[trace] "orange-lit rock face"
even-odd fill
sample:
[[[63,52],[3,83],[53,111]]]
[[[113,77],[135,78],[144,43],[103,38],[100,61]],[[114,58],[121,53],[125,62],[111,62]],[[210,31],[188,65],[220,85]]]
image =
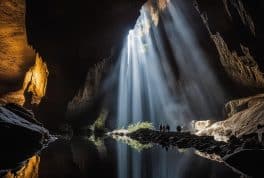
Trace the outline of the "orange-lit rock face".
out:
[[[37,54],[36,58],[35,65],[29,69],[29,70],[26,74],[23,85],[23,89],[24,93],[30,92],[32,93],[31,104],[39,104],[43,96],[44,97],[45,96],[48,79],[49,72],[46,64],[38,54]]]
[[[32,104],[38,104],[41,102],[41,98],[45,96],[48,79],[49,72],[46,64],[38,54],[37,54],[36,58],[35,63],[28,71],[25,76],[24,79],[23,85],[20,90],[13,92],[11,92],[5,95],[0,98],[0,103],[8,103],[10,102],[15,103],[20,105],[24,105],[25,101],[30,100],[28,102]],[[29,94],[30,92],[31,94],[30,98],[25,98],[25,95]]]
[[[39,168],[40,158],[39,156],[33,156],[33,157],[29,159],[25,165],[19,170],[15,173],[12,173],[11,171],[7,173],[4,177],[5,178],[38,178],[38,172]]]
[[[27,40],[25,28],[25,2],[20,0],[2,0],[0,3],[0,80],[11,81],[16,81],[22,79],[27,69],[34,61],[35,57],[35,53],[33,49],[27,44]]]
[[[2,0],[0,3],[0,83],[0,95],[2,95],[0,99],[0,103],[7,103],[11,102],[16,103],[22,105],[25,103],[25,98],[24,94],[27,92],[31,92],[33,97],[29,99],[32,104],[39,104],[42,98],[45,94],[47,82],[48,72],[47,66],[40,57],[27,43],[27,39],[25,27],[25,0]],[[8,84],[15,85],[15,88],[22,88],[18,90],[10,92]],[[6,94],[7,90],[9,92]]]

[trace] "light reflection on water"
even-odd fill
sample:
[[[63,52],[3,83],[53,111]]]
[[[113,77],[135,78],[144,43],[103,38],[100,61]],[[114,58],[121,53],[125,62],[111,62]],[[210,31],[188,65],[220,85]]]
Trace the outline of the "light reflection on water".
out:
[[[194,150],[178,150],[175,148],[171,148],[167,151],[158,146],[154,146],[151,148],[139,151],[122,142],[117,142],[112,139],[106,139],[103,143],[105,144],[95,144],[85,137],[74,137],[71,141],[63,140],[58,140],[52,144],[40,154],[40,163],[38,163],[38,173],[33,174],[37,176],[30,178],[101,178],[105,177],[110,178],[217,178],[230,177],[235,178],[240,176],[223,164],[205,159],[194,154]],[[101,146],[103,146],[103,153]]]
[[[154,146],[153,148],[139,152],[129,147],[123,143],[117,141],[117,145],[118,165],[118,178],[144,178],[148,177],[157,178],[217,178],[230,177],[234,178],[240,176],[234,173],[222,163],[217,162],[206,159],[195,155],[195,150],[191,149],[179,150],[175,148],[171,148],[167,151],[159,146]]]

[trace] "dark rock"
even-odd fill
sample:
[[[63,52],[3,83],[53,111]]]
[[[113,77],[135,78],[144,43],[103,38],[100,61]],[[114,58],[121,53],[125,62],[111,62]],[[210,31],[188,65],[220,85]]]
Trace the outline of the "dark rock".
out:
[[[17,115],[27,120],[28,121],[36,124],[42,126],[42,123],[41,123],[35,119],[34,113],[32,111],[20,106],[20,105],[13,103],[8,103],[10,104],[6,104],[4,107],[11,111]]]
[[[236,152],[223,158],[226,164],[232,168],[236,171],[242,174],[244,174],[248,176],[251,176],[255,178],[262,178],[264,174],[263,173],[264,152],[264,150],[241,150],[243,151]]]
[[[194,148],[202,152],[219,155],[221,157],[234,153],[237,150],[241,150],[242,148],[253,149],[263,149],[262,145],[258,143],[257,138],[255,134],[248,135],[243,137],[239,139],[234,136],[230,138],[229,143],[214,140],[214,136],[201,136],[193,135],[188,132],[162,132],[146,129],[140,129],[136,131],[127,135],[133,139],[138,141],[141,143],[155,143],[160,145],[164,147],[175,146],[179,148]]]
[[[0,152],[1,162],[0,169],[7,169],[12,168],[18,166],[22,162],[32,156],[41,149],[48,143],[51,138],[48,130],[39,125],[35,123],[33,118],[29,119],[29,118],[26,119],[21,116],[25,116],[29,117],[29,115],[25,109],[21,107],[14,105],[9,105],[6,107],[0,107],[0,137],[1,143]]]

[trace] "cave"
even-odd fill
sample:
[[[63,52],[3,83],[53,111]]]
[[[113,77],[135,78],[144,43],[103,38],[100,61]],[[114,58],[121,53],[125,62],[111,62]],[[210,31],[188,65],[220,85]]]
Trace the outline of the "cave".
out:
[[[264,65],[263,56],[264,24],[263,20],[264,4],[262,0],[110,0],[93,1],[77,0],[73,1],[55,0],[36,1],[32,0],[0,0],[0,178],[75,178],[98,177],[121,178],[209,178],[264,177],[262,164],[264,160]]]

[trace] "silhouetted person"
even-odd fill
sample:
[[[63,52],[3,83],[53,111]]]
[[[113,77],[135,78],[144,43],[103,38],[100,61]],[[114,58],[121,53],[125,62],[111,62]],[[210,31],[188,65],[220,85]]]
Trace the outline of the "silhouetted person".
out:
[[[179,124],[176,128],[177,132],[181,132],[182,128]]]
[[[263,131],[264,126],[259,124],[257,125],[257,129],[258,139],[260,143],[262,143],[262,139]]]
[[[166,131],[169,132],[170,132],[170,127],[167,123],[166,127]]]
[[[162,132],[163,126],[161,123],[159,126],[159,131]]]
[[[166,128],[164,124],[162,127],[162,131],[165,132],[166,130]]]

